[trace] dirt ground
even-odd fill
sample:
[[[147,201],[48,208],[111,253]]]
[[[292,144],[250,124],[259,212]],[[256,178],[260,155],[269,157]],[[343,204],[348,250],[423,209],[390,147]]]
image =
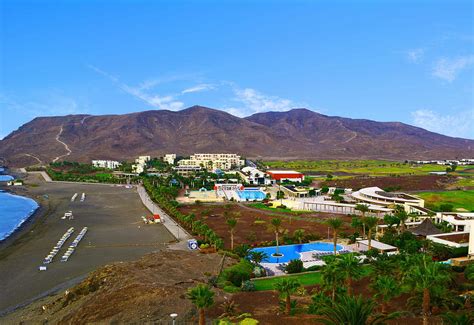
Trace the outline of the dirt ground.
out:
[[[0,322],[6,324],[17,324],[21,322],[29,324],[49,323],[54,324],[84,324],[88,323],[127,324],[133,323],[137,324],[150,323],[168,324],[171,313],[178,313],[178,324],[192,324],[196,322],[196,312],[191,303],[186,297],[187,289],[201,283],[207,283],[209,277],[217,274],[223,257],[217,254],[201,254],[197,252],[172,251],[168,250],[146,255],[137,261],[111,264],[94,271],[87,279],[71,289],[37,301],[2,318]],[[226,294],[219,290],[215,290],[216,307],[222,303]],[[234,261],[227,258],[225,266]]]
[[[250,245],[259,243],[263,241],[271,241],[275,239],[275,235],[272,231],[270,225],[271,218],[280,217],[282,220],[282,227],[287,230],[288,235],[292,235],[296,229],[304,229],[306,235],[312,234],[317,236],[321,239],[328,239],[328,228],[324,223],[325,220],[335,217],[340,218],[344,221],[344,226],[341,232],[352,232],[350,226],[351,218],[346,215],[341,215],[325,213],[302,213],[297,215],[293,215],[288,213],[276,213],[269,211],[253,208],[243,204],[234,204],[227,208],[223,205],[204,205],[190,205],[179,207],[180,211],[185,214],[194,213],[198,219],[204,220],[220,237],[224,239],[226,248],[230,248],[230,239],[229,228],[226,222],[225,214],[236,217],[238,221],[234,234],[234,246],[245,243]]]
[[[448,186],[456,181],[456,177],[432,175],[428,175],[424,176],[414,176],[386,177],[356,177],[348,179],[339,180],[324,182],[324,185],[348,188],[355,190],[366,187],[371,187],[376,186],[383,189],[391,189],[394,191],[408,191],[431,190],[442,190],[447,188]]]

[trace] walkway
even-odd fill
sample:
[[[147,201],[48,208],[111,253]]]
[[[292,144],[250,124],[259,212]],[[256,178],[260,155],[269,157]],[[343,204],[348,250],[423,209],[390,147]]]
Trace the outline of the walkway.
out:
[[[138,193],[142,201],[146,208],[154,214],[159,214],[161,218],[163,224],[174,237],[179,241],[184,241],[192,238],[192,236],[178,224],[167,214],[157,205],[152,201],[145,189],[142,185],[138,185],[137,188]]]
[[[52,160],[55,162],[64,157],[69,156],[72,152],[66,143],[61,140],[60,139],[61,134],[62,136],[63,130],[63,125],[61,125],[59,133],[56,136],[56,141],[62,144],[67,152],[66,154],[58,156]]]

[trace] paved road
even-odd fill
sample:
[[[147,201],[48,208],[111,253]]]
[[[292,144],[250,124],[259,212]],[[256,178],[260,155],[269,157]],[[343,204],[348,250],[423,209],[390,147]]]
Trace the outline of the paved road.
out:
[[[137,188],[138,193],[142,201],[146,208],[154,214],[159,214],[163,222],[163,224],[178,241],[184,241],[192,238],[192,236],[178,224],[167,214],[156,204],[152,201],[145,189],[142,185],[138,185]]]

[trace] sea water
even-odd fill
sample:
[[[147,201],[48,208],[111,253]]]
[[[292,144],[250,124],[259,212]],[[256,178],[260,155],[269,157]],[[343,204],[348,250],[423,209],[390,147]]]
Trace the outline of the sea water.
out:
[[[0,191],[0,240],[4,240],[6,238],[10,235],[28,219],[35,211],[39,206],[37,202],[29,198],[24,197]]]

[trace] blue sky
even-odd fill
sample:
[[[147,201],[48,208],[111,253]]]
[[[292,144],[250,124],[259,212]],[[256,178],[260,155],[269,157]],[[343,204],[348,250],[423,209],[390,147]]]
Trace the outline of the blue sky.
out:
[[[240,117],[263,111],[282,111],[297,107],[306,107],[324,114],[381,121],[400,121],[452,136],[474,138],[474,10],[472,1],[260,1],[122,1],[15,1],[5,0],[0,2],[0,70],[0,139],[34,117],[84,113],[93,114],[118,114],[154,109],[179,110],[196,104],[225,110]]]

